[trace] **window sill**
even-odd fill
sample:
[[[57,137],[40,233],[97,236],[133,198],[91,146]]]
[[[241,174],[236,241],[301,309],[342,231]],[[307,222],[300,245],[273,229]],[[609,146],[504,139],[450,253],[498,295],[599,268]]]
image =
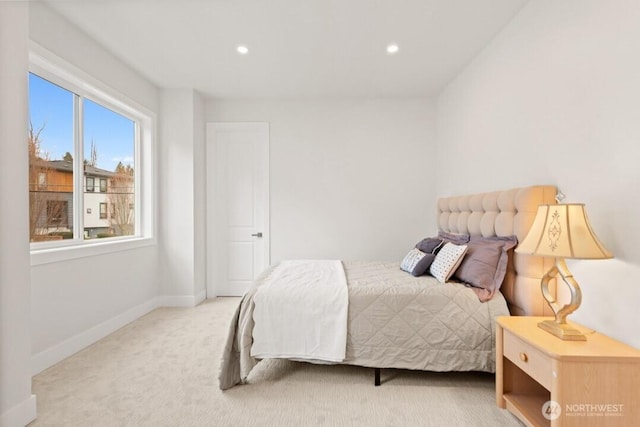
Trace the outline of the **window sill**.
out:
[[[44,248],[31,250],[31,266],[34,266],[58,262],[113,253],[155,245],[156,241],[155,238],[145,237],[140,237],[136,238],[129,238],[125,240],[113,240],[104,242],[86,243],[70,246],[51,248]]]

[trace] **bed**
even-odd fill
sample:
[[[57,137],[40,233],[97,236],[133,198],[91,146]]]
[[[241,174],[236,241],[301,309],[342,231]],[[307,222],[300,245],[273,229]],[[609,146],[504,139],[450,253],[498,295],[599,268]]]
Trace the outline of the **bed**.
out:
[[[459,265],[460,271],[481,276],[482,272],[464,267],[472,248],[485,243],[513,239],[513,245],[502,247],[503,270],[498,282],[489,289],[468,285],[476,281],[467,277],[460,281],[456,275],[442,283],[430,275],[413,276],[402,270],[398,262],[338,261],[343,269],[349,308],[336,308],[333,298],[327,300],[326,311],[336,310],[328,317],[346,317],[342,356],[338,359],[302,357],[287,353],[273,356],[319,363],[340,363],[374,368],[377,385],[381,368],[392,368],[437,371],[495,371],[495,317],[503,315],[551,315],[539,289],[540,280],[554,260],[515,253],[509,249],[525,237],[534,219],[538,205],[555,203],[556,188],[552,186],[532,186],[501,191],[443,198],[437,201],[438,235],[417,243],[439,239],[451,247],[469,249]],[[262,329],[278,329],[271,326],[269,314],[265,316],[262,302],[256,307],[256,301],[272,283],[273,276],[287,276],[292,267],[307,269],[306,264],[283,265],[279,264],[264,271],[254,285],[242,298],[233,316],[223,354],[218,384],[223,390],[245,381],[251,370],[260,360],[271,356],[270,352],[251,353],[263,341],[253,335]],[[308,305],[283,303],[270,315],[275,318],[288,311]],[[338,271],[314,273],[318,278],[330,275],[343,278]],[[334,331],[327,322],[317,327]],[[271,301],[283,301],[285,292]],[[335,268],[335,263],[327,264],[327,268]],[[556,292],[552,283],[550,292]]]

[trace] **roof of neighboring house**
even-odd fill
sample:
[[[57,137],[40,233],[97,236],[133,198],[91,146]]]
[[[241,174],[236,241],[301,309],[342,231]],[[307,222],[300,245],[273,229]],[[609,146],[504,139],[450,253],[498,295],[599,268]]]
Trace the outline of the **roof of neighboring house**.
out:
[[[58,171],[73,173],[73,162],[65,160],[53,160],[51,161],[45,161],[48,165],[50,167]],[[88,165],[84,166],[86,176],[109,177],[116,175],[115,172],[110,171],[102,169]]]

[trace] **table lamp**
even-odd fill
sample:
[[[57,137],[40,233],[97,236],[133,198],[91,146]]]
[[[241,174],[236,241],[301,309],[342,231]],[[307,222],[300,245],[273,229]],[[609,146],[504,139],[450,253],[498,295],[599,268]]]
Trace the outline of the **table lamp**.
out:
[[[580,287],[573,277],[566,264],[564,259],[608,259],[613,257],[612,253],[607,250],[597,238],[590,224],[585,211],[584,204],[559,204],[555,205],[540,205],[530,231],[514,251],[520,253],[555,258],[555,264],[543,277],[541,281],[541,289],[544,297],[555,314],[555,319],[542,321],[537,326],[564,340],[585,341],[586,337],[581,332],[567,324],[566,317],[578,309],[581,303],[582,297]],[[569,303],[561,307],[549,290],[548,283],[558,275],[560,275],[570,291],[571,297]]]

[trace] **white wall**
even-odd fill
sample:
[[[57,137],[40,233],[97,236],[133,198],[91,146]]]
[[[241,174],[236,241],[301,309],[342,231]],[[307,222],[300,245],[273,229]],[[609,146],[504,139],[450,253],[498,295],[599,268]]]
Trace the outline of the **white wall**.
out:
[[[207,103],[207,122],[270,122],[271,262],[294,258],[400,260],[419,239],[436,230],[434,201],[435,193],[435,150],[434,139],[435,113],[433,103],[426,99],[323,99],[319,100],[245,101],[211,100]]]
[[[439,181],[437,190],[440,195],[483,191],[535,184],[555,184],[567,195],[566,202],[585,202],[593,227],[603,242],[616,256],[616,260],[598,261],[573,261],[568,264],[583,289],[583,306],[570,318],[640,348],[635,309],[640,297],[640,198],[637,193],[640,186],[640,54],[640,2],[633,0],[602,1],[598,0],[539,0],[530,2],[496,38],[439,96],[437,105]]]
[[[159,169],[160,207],[159,211],[161,259],[161,292],[168,304],[192,306],[205,298],[205,206],[204,191],[206,183],[204,165],[204,102],[199,94],[189,89],[163,89],[161,97],[161,115],[159,161]]]
[[[153,299],[157,297],[159,286],[157,246],[149,246],[122,252],[34,266],[31,269],[31,292],[32,344],[34,371],[39,371],[143,313],[153,308]],[[120,61],[83,33],[46,7],[38,3],[30,2],[30,38],[38,44],[153,112],[158,112],[159,96],[157,88]]]
[[[193,127],[194,154],[193,167],[194,193],[194,226],[193,230],[194,236],[194,288],[193,293],[196,299],[194,302],[200,302],[199,300],[202,296],[206,296],[206,173],[206,155],[205,151],[206,141],[206,136],[205,109],[206,105],[204,97],[195,91],[193,98],[193,110],[194,114]]]
[[[31,393],[31,368],[30,364],[31,346],[29,308],[30,310],[28,227],[27,221],[29,208],[27,191],[28,161],[25,143],[27,116],[27,85],[26,76],[28,64],[27,50],[28,40],[28,13],[27,2],[1,2],[0,7],[0,103],[0,285],[0,398],[0,426],[12,427],[25,425],[36,417],[36,399]]]

